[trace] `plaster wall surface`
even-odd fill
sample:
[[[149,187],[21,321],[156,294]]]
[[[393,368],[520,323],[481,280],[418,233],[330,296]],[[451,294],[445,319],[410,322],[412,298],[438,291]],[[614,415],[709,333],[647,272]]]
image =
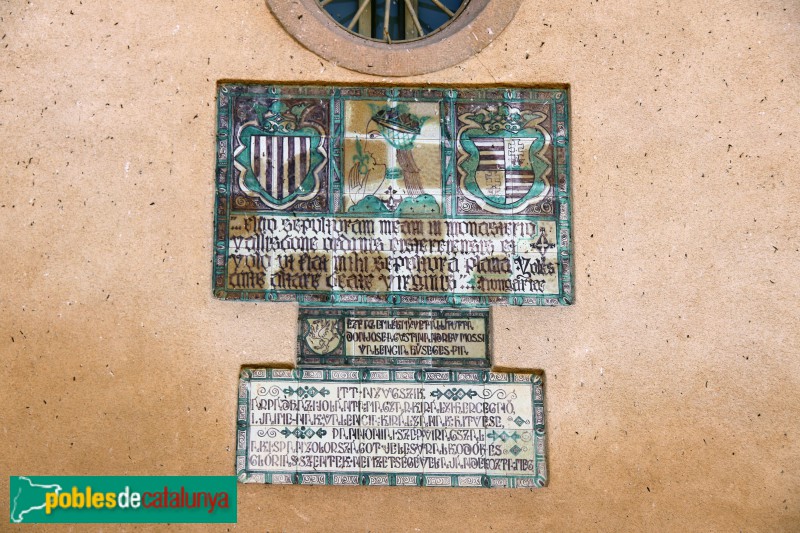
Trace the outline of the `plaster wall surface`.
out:
[[[409,79],[376,78],[342,69],[310,53],[285,33],[260,0],[102,2],[9,0],[0,5],[0,243],[4,263],[0,294],[0,429],[0,522],[8,523],[8,475],[233,474],[236,385],[240,364],[287,364],[293,361],[296,309],[290,305],[220,302],[211,297],[215,91],[217,79],[320,83],[441,85],[570,83],[571,89],[576,304],[568,308],[499,308],[492,313],[496,361],[501,367],[545,371],[550,483],[547,488],[531,491],[359,487],[239,486],[239,523],[229,531],[462,531],[585,530],[796,531],[800,526],[800,209],[800,3],[789,1],[676,1],[525,2],[511,24],[482,53],[448,70]],[[222,526],[176,526],[172,530],[220,530]],[[164,526],[125,526],[126,531],[162,530]]]

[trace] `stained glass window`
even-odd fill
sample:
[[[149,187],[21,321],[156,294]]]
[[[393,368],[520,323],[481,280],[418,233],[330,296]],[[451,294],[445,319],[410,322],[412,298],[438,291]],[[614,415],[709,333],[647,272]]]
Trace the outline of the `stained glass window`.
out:
[[[427,37],[444,27],[461,14],[469,0],[320,0],[320,6],[341,26],[356,35],[372,40],[390,43],[416,40]]]

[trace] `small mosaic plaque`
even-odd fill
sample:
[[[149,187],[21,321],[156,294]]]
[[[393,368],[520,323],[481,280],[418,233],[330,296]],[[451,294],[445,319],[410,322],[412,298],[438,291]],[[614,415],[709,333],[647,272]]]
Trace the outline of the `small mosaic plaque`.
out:
[[[487,307],[493,305],[555,305],[572,303],[568,95],[566,89],[489,88],[467,89],[291,86],[220,84],[218,98],[214,293],[219,299],[297,301],[304,305],[435,307]]]
[[[328,364],[337,365],[376,365],[470,367],[489,367],[489,310],[418,310],[403,308],[342,309],[338,308],[301,308],[299,318],[298,365]]]
[[[249,369],[242,371],[239,390],[237,450],[237,474],[241,482],[280,484],[361,485],[520,488],[538,488],[546,484],[545,435],[542,381],[538,375],[497,373],[478,369],[409,369],[370,367],[305,367],[297,370]]]

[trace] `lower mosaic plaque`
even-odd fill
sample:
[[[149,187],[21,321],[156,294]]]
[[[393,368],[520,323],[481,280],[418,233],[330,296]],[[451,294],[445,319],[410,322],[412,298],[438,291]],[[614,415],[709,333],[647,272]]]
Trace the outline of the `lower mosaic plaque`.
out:
[[[542,379],[538,374],[499,373],[478,369],[413,369],[332,366],[296,369],[243,369],[239,391],[236,474],[241,482],[277,484],[358,485],[534,488],[546,485],[545,434]]]

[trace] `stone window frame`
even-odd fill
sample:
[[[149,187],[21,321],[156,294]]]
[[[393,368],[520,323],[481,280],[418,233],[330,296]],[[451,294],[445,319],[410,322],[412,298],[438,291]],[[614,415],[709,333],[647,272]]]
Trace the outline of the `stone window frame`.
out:
[[[319,5],[319,0],[266,0],[267,5],[286,31],[309,50],[339,66],[363,73],[387,76],[409,76],[428,73],[455,65],[478,53],[502,32],[515,15],[523,0],[470,0],[460,15],[440,30],[423,39],[389,44],[375,41],[352,34],[335,22]]]

